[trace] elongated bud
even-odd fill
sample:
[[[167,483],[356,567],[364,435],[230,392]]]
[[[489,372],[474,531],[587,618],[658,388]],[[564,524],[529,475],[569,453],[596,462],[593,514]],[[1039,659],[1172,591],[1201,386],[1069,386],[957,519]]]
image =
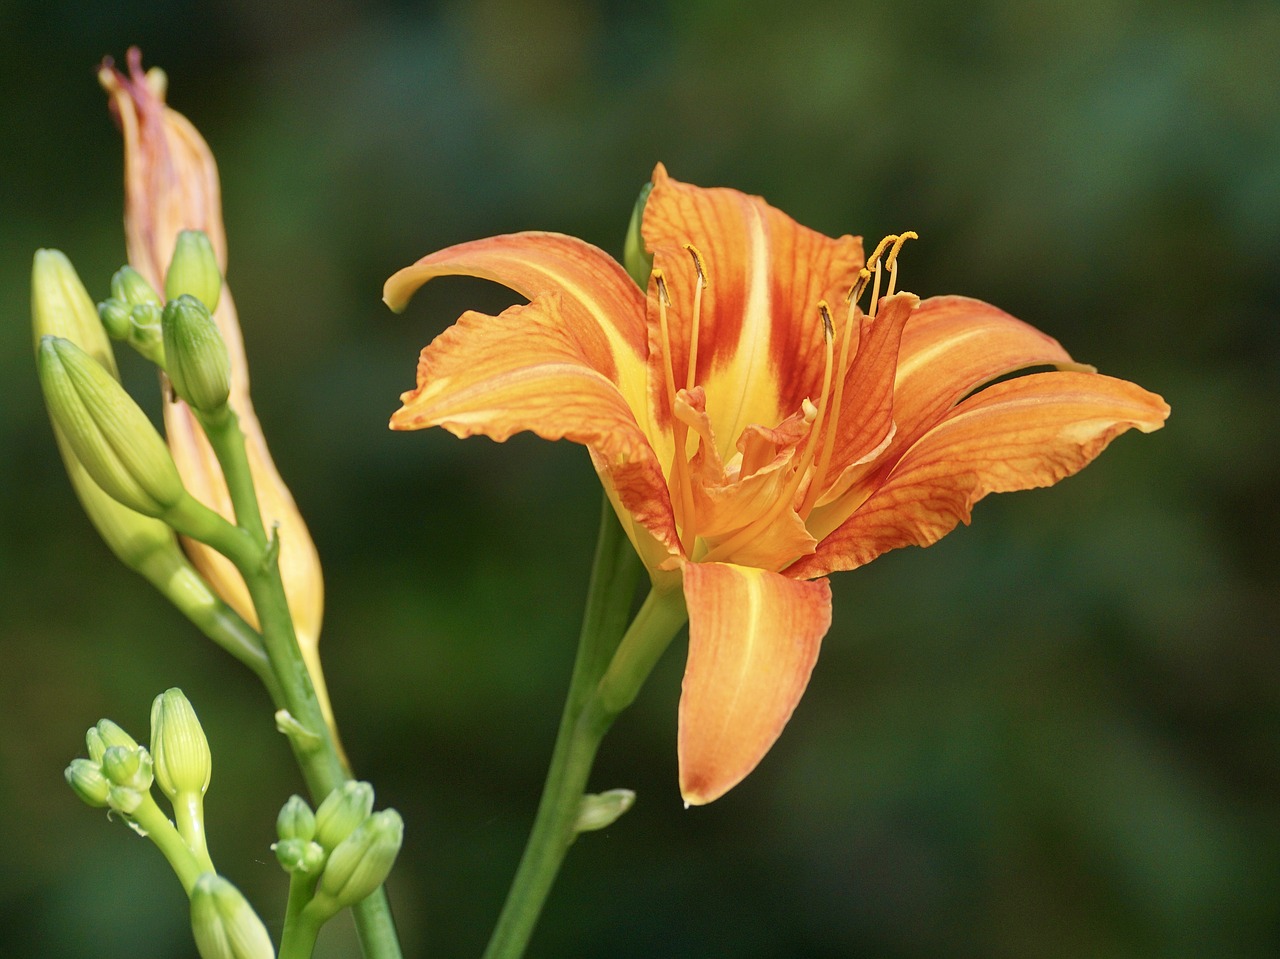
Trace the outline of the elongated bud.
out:
[[[316,811],[315,840],[327,850],[331,852],[356,829],[370,814],[374,800],[373,787],[367,782],[348,781],[331,792]]]
[[[317,898],[326,897],[331,900],[334,911],[353,905],[367,897],[385,881],[394,864],[403,840],[403,822],[396,810],[388,809],[371,815],[348,837],[332,851],[321,875],[317,889]]]
[[[623,264],[628,273],[643,290],[647,289],[654,256],[646,250],[641,230],[644,210],[654,183],[648,182],[641,190],[634,206],[625,240]]]
[[[213,873],[205,873],[198,878],[191,890],[190,901],[193,936],[202,959],[274,959],[275,952],[266,928],[242,894],[227,880]]]
[[[94,305],[68,258],[58,250],[42,249],[34,254],[32,272],[32,313],[34,342],[38,346],[43,337],[51,335],[65,338],[75,343],[98,362],[114,377],[118,374],[109,339],[100,321]]]
[[[130,308],[142,305],[158,307],[162,306],[162,302],[158,294],[141,274],[131,266],[125,265],[113,275],[110,285],[112,298]]]
[[[597,794],[587,794],[582,797],[575,825],[575,832],[597,831],[610,825],[631,808],[635,800],[635,792],[627,789],[616,789]]]
[[[181,296],[188,295],[200,300],[210,312],[216,309],[221,293],[222,277],[212,245],[207,234],[198,230],[182,230],[177,237],[165,280],[165,298],[171,302]]]
[[[153,703],[151,714],[151,747],[156,781],[162,791],[172,799],[180,794],[195,794],[203,796],[209,785],[211,774],[211,755],[207,739],[193,708],[181,690],[174,687],[157,696]]]
[[[104,775],[99,764],[91,759],[77,758],[71,762],[64,772],[66,780],[70,786],[85,803],[93,807],[104,807],[108,806],[111,783]]]
[[[37,358],[38,372],[50,414],[90,476],[108,494],[127,507],[145,515],[159,516],[181,500],[186,493],[168,450],[149,419],[101,364],[69,341],[50,336],[41,340]]]
[[[211,414],[226,405],[230,390],[230,363],[226,347],[206,306],[198,298],[184,294],[164,305],[162,324],[166,369],[176,393],[194,409]]]
[[[302,797],[295,794],[283,805],[277,819],[277,834],[280,841],[293,840],[302,840],[309,841],[314,838],[316,830],[316,818],[310,807]]]

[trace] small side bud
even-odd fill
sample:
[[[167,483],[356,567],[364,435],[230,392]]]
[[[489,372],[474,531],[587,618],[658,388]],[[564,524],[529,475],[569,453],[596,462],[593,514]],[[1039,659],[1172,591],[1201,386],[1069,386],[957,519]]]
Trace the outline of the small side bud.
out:
[[[86,745],[91,759],[96,763],[101,763],[106,749],[112,746],[120,746],[131,750],[138,748],[138,743],[131,736],[112,720],[103,718],[86,732]]]
[[[99,808],[108,806],[111,784],[104,775],[99,764],[91,759],[77,758],[70,763],[64,773],[67,782],[80,799],[90,806]]]
[[[109,336],[114,340],[123,341],[128,339],[132,328],[132,323],[130,315],[130,307],[122,301],[114,298],[110,298],[98,304],[98,314],[102,324]]]
[[[196,881],[191,890],[190,901],[193,936],[202,959],[274,959],[275,952],[266,928],[242,894],[227,880],[213,873],[204,873]]]
[[[316,818],[310,807],[302,797],[295,794],[283,805],[277,819],[277,833],[280,841],[298,840],[309,841],[314,838],[316,830]]]
[[[324,864],[327,858],[325,850],[318,843],[298,838],[293,839],[284,839],[271,845],[272,850],[283,869],[289,874],[299,873],[310,875],[317,873]]]
[[[50,336],[42,339],[37,356],[38,373],[50,414],[90,476],[108,495],[140,514],[159,517],[186,495],[169,450],[148,418],[113,377],[100,363],[66,339]]]
[[[130,308],[143,305],[161,306],[161,301],[159,295],[139,272],[127,264],[113,275],[110,285],[112,298],[123,303]]]
[[[197,298],[184,294],[168,302],[163,309],[162,326],[166,368],[175,392],[193,408],[210,414],[226,405],[230,389],[230,360],[226,346],[207,307]]]
[[[151,751],[154,763],[155,779],[161,790],[172,799],[181,794],[194,794],[203,796],[209,785],[211,774],[211,756],[208,741],[193,708],[180,689],[172,687],[154,699],[151,714]]]
[[[207,306],[210,312],[216,309],[222,286],[222,278],[211,242],[205,232],[193,230],[183,230],[178,234],[172,258],[165,279],[165,295],[167,300],[172,301],[183,295],[193,296]]]
[[[348,837],[332,851],[321,875],[317,889],[318,902],[325,896],[331,901],[334,911],[353,905],[374,892],[387,879],[403,841],[403,822],[396,810],[388,809],[371,815]]]
[[[369,817],[373,806],[374,798],[372,786],[366,782],[348,781],[331,792],[316,811],[316,821],[315,840],[327,850],[331,852],[355,831],[359,825]]]
[[[614,789],[602,793],[584,795],[581,800],[574,828],[578,833],[602,829],[612,824],[633,806],[635,799],[635,792],[627,789]]]
[[[644,210],[653,187],[653,182],[648,182],[641,190],[634,206],[624,244],[624,252],[623,263],[626,270],[632,278],[643,290],[647,289],[654,257],[646,250],[641,230]]]
[[[113,785],[141,791],[149,790],[153,780],[153,762],[147,750],[142,747],[130,748],[123,746],[109,746],[103,755],[101,769],[106,779]]]

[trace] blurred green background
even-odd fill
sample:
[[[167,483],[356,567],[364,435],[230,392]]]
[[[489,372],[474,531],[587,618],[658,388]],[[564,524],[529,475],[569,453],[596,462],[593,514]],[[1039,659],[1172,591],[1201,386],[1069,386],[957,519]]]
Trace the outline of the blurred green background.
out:
[[[153,848],[72,797],[60,773],[104,714],[144,736],[151,696],[174,684],[189,692],[213,742],[216,767],[207,806],[215,860],[278,928],[286,884],[268,849],[277,807],[300,783],[251,678],[110,557],[78,510],[55,453],[29,358],[28,271],[37,246],[65,250],[98,298],[122,260],[120,143],[93,75],[98,59],[135,43],[171,76],[170,102],[199,125],[221,162],[231,258],[260,419],[324,556],[329,594],[324,645],[331,688],[357,768],[408,821],[406,848],[390,890],[411,956],[479,955],[524,839],[554,735],[594,540],[599,490],[583,450],[519,437],[505,445],[385,430],[421,347],[468,306],[498,309],[512,300],[485,284],[442,280],[395,318],[379,302],[382,279],[428,251],[469,238],[530,228],[564,230],[617,252],[634,197],[657,159],[681,179],[756,193],[827,233],[919,231],[904,260],[907,289],[983,297],[1053,333],[1079,358],[1165,395],[1174,415],[1160,434],[1122,437],[1093,467],[1058,488],[983,501],[973,527],[835,578],[836,618],[808,694],[776,748],[743,785],[710,808],[683,811],[676,788],[674,739],[682,640],[608,739],[592,783],[637,789],[635,810],[574,848],[530,953],[531,957],[1259,957],[1280,955],[1280,593],[1277,582],[1280,344],[1280,6],[1272,0],[988,0],[883,4],[765,0],[381,2],[6,2],[0,9],[0,396],[0,945],[7,956],[192,957],[182,894]],[[154,377],[139,361],[125,363],[126,382],[155,409]],[[350,928],[339,926],[323,939],[321,956],[352,956]]]

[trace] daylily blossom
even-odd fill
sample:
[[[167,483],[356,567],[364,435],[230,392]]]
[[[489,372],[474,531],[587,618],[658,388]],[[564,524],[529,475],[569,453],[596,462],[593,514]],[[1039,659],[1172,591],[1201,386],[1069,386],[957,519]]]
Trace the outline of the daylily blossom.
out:
[[[125,147],[125,229],[129,263],[157,290],[165,290],[165,278],[180,231],[202,230],[209,238],[223,276],[226,271],[226,243],[216,162],[207,144],[189,120],[165,104],[166,78],[157,68],[143,72],[137,47],[128,51],[126,74],[107,62],[99,70],[99,80],[111,98],[113,112],[123,132]],[[331,716],[317,651],[323,611],[323,589],[320,562],[308,530],[273,462],[250,399],[248,370],[236,309],[229,290],[224,284],[212,315],[228,350],[231,368],[229,405],[238,414],[265,528],[278,528],[280,569],[299,642],[326,716]],[[185,487],[202,502],[233,520],[234,512],[220,466],[191,409],[177,398],[163,404],[166,437]],[[244,581],[229,560],[200,543],[183,540],[188,556],[217,592],[251,624],[257,621]]]
[[[955,295],[925,299],[895,289],[903,244],[915,234],[887,237],[866,261],[859,237],[829,238],[799,225],[761,199],[728,189],[704,189],[678,182],[657,166],[640,228],[653,268],[644,290],[606,253],[570,236],[530,232],[463,243],[427,256],[388,279],[384,299],[398,311],[429,278],[460,273],[500,282],[529,300],[492,317],[469,311],[421,352],[416,383],[390,422],[396,430],[441,426],[461,437],[483,434],[501,442],[520,430],[584,444],[625,529],[657,586],[678,577],[689,615],[689,651],[679,711],[679,785],[687,803],[718,798],[751,771],[778,737],[806,687],[832,616],[828,573],[855,568],[898,546],[931,544],[969,517],[972,505],[988,493],[1050,485],[1084,467],[1117,435],[1131,428],[1153,432],[1169,414],[1161,397],[1075,362],[1055,340],[989,304]],[[986,384],[1029,366],[1055,369]]]

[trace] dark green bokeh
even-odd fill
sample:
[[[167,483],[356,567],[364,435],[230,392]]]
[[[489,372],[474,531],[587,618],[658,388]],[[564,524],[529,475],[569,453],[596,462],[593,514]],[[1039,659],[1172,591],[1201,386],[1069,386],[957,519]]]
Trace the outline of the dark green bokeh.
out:
[[[499,308],[511,300],[483,284],[440,282],[397,318],[378,303],[383,278],[424,253],[464,239],[534,227],[576,233],[617,254],[635,193],[659,159],[680,179],[759,192],[803,222],[830,233],[920,232],[904,259],[904,286],[922,294],[960,292],[992,301],[1057,336],[1077,357],[1164,394],[1175,410],[1164,432],[1122,438],[1092,468],[1058,488],[982,502],[973,528],[835,579],[836,619],[807,696],[777,747],[743,786],[707,809],[682,811],[675,783],[675,710],[682,654],[680,642],[606,743],[594,784],[637,789],[636,809],[574,849],[530,954],[535,957],[1264,957],[1280,953],[1280,593],[1276,579],[1280,274],[1280,9],[1270,0],[1201,3],[1149,0],[865,4],[711,0],[662,3],[496,0],[441,4],[60,3],[1,6],[0,379],[0,610],[0,945],[7,956],[193,956],[181,892],[149,846],[76,801],[60,775],[89,724],[106,714],[142,737],[152,695],[179,684],[201,712],[216,758],[208,809],[213,857],[279,931],[285,879],[268,850],[278,805],[300,784],[252,679],[110,558],[79,511],[58,462],[34,379],[27,302],[31,254],[40,245],[64,249],[99,298],[122,260],[120,144],[93,76],[98,59],[135,43],[171,76],[171,101],[202,129],[221,163],[232,265],[261,420],[323,554],[329,590],[324,644],[330,684],[356,766],[407,819],[406,848],[391,890],[411,955],[478,955],[528,828],[567,679],[594,533],[598,488],[582,450],[520,437],[505,445],[384,429],[421,347],[466,307]],[[126,382],[156,406],[149,370],[127,361]],[[324,938],[323,956],[351,955],[349,928]]]

